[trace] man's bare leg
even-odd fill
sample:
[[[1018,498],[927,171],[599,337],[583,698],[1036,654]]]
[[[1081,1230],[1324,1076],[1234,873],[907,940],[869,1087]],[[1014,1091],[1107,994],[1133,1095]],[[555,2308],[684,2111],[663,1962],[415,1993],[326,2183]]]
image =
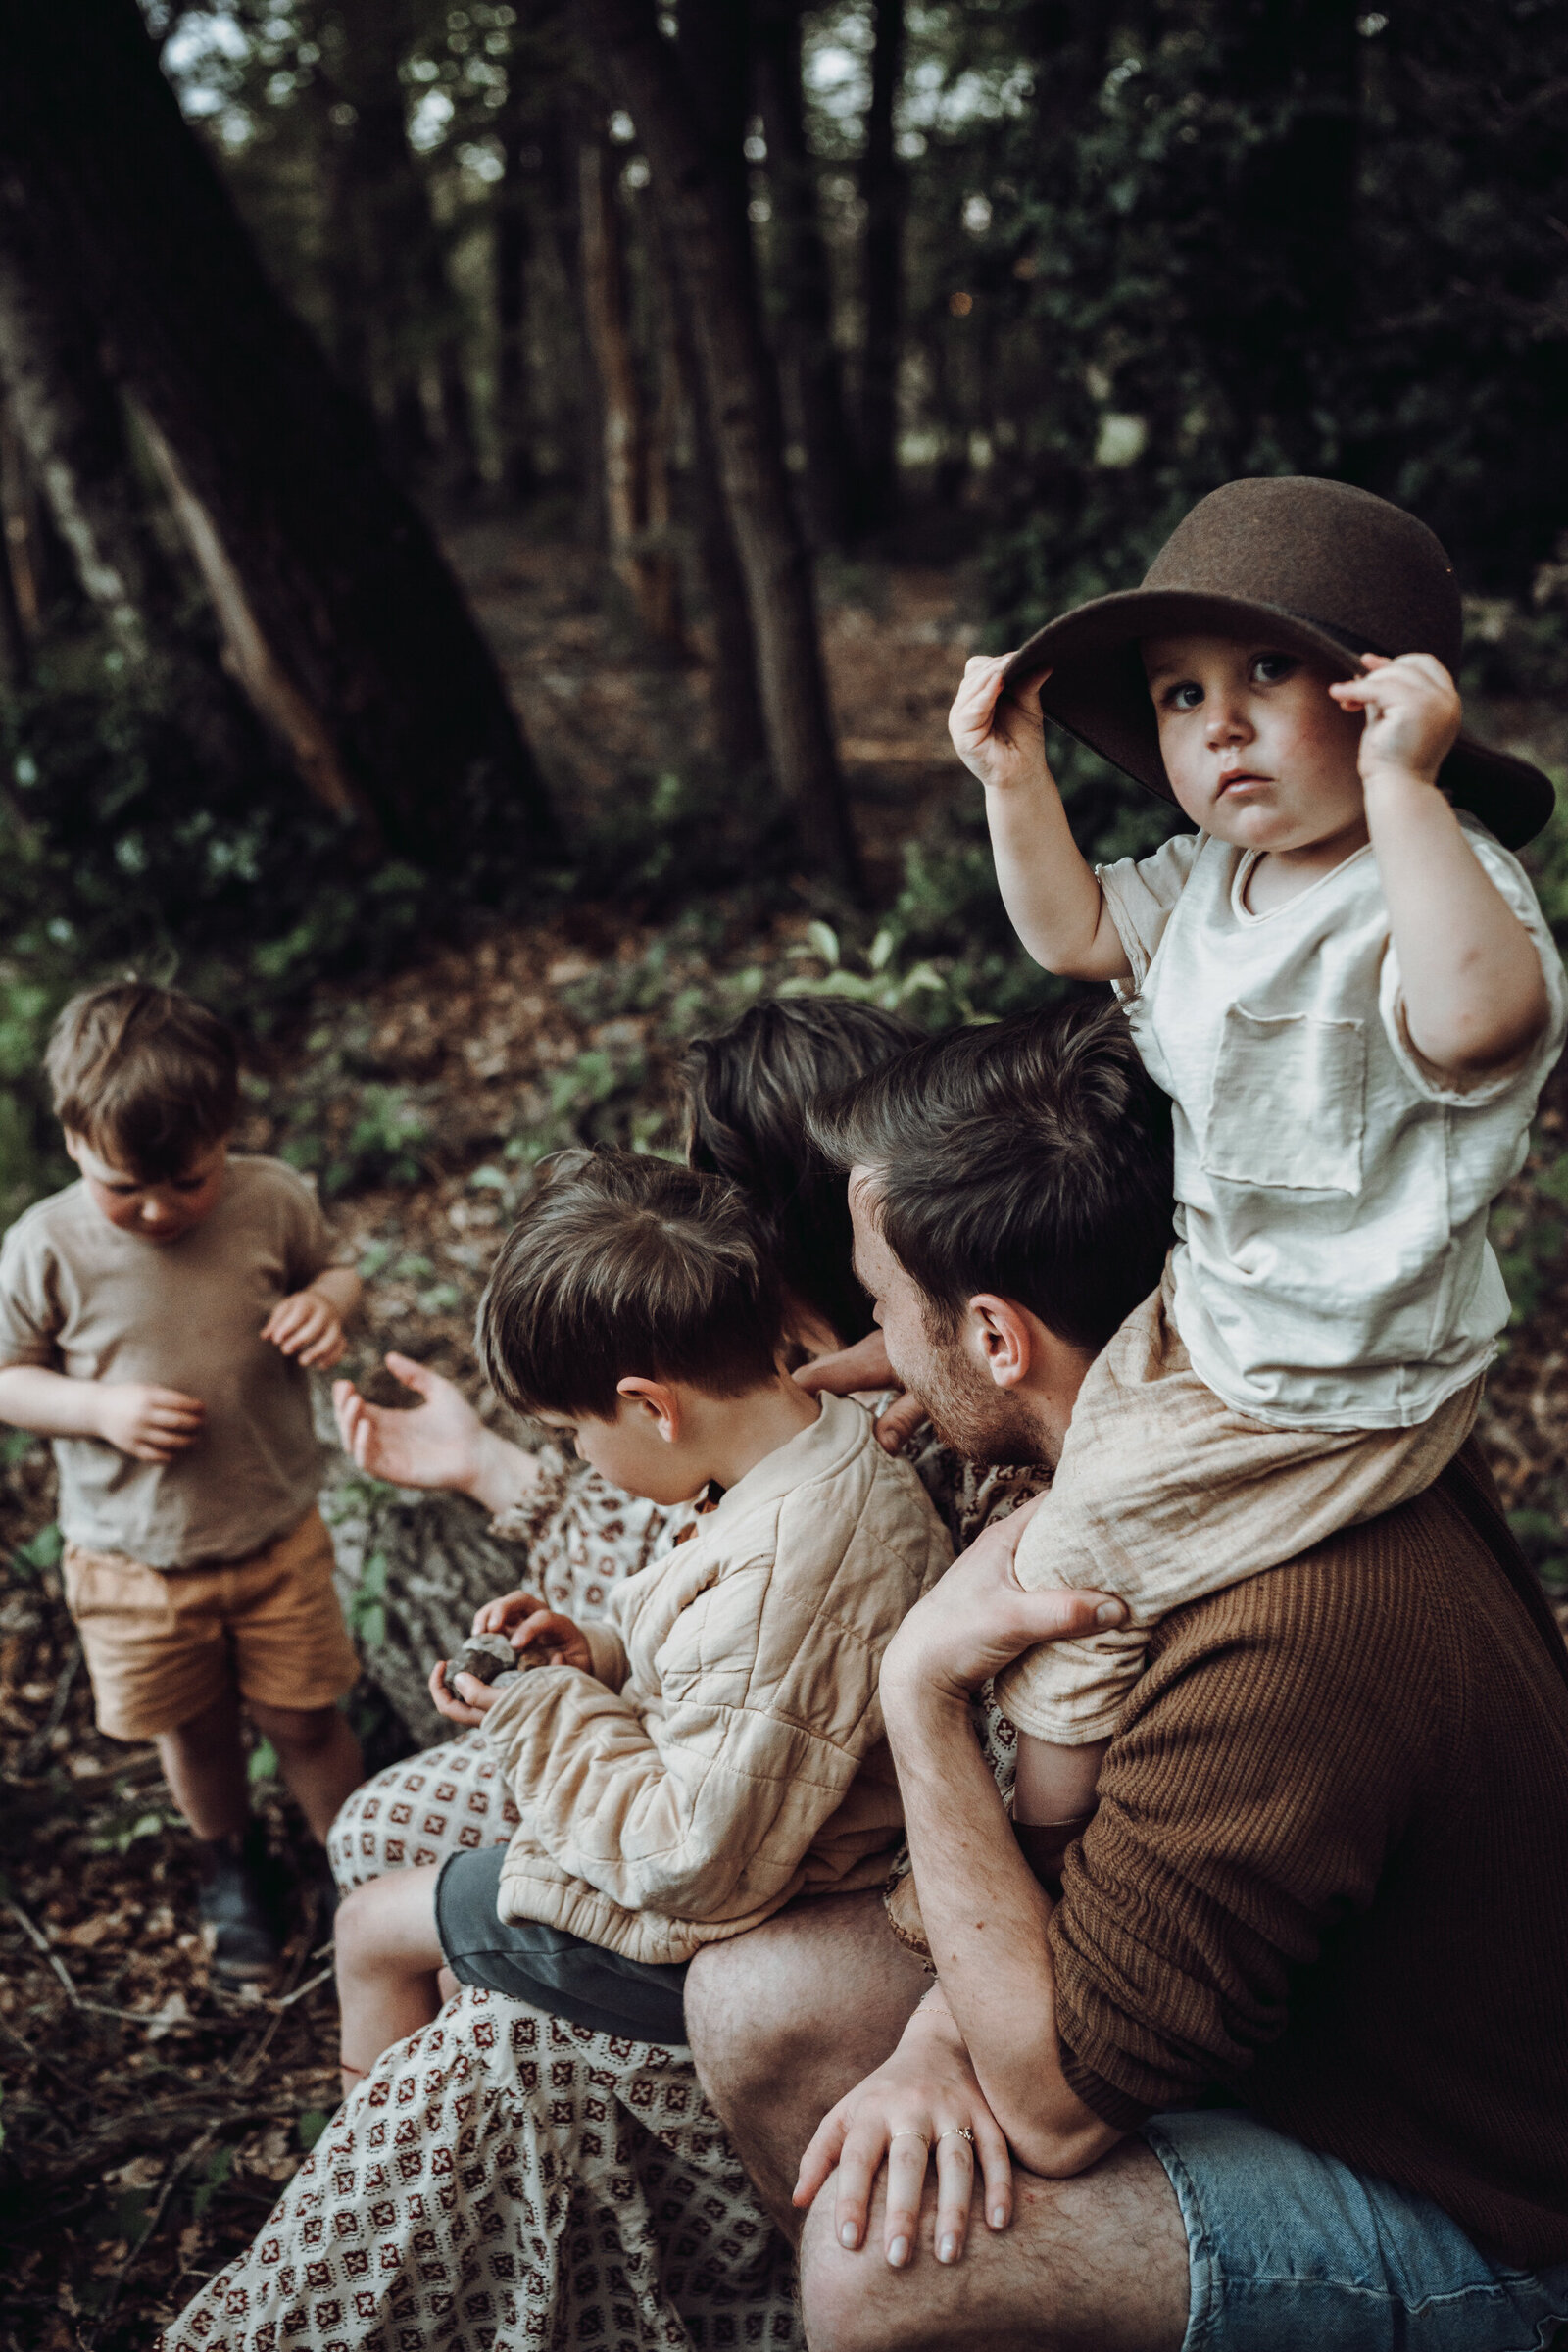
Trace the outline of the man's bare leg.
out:
[[[809,2352],[1179,2352],[1187,2329],[1190,2294],[1188,2242],[1177,2200],[1161,2163],[1141,2139],[1129,2139],[1081,2176],[1056,2182],[1016,2171],[1014,2221],[1000,2234],[976,2225],[958,2264],[938,2265],[933,2252],[935,2201],[929,2181],[917,2254],[906,2268],[891,2269],[882,2250],[882,2191],[879,2185],[865,2241],[858,2253],[841,2248],[834,2233],[835,2178],[828,2180],[808,2217],[801,2247],[803,2304]]]
[[[805,1900],[742,1937],[706,1947],[693,1959],[685,1989],[686,2026],[701,2079],[770,2212],[793,2238],[803,2221],[790,2202],[802,2155],[826,2111],[888,2056],[930,1981],[923,1965],[892,1936],[878,1892]]]

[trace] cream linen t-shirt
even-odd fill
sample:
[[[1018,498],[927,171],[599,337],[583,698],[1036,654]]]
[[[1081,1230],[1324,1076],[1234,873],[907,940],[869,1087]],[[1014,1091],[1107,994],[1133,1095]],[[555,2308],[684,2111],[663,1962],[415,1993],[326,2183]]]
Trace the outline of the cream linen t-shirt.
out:
[[[79,1183],[33,1206],[11,1228],[0,1250],[0,1363],[39,1365],[81,1380],[151,1383],[188,1393],[206,1406],[204,1426],[194,1445],[166,1465],[143,1463],[95,1439],[56,1439],[62,1531],[69,1543],[169,1569],[246,1557],[294,1525],[317,1499],[322,1454],[313,1430],[308,1374],[259,1334],[273,1306],[346,1254],[334,1250],[315,1193],[294,1170],[274,1158],[235,1154],[229,1158],[222,1192],[209,1217],[172,1244],[154,1244],[110,1225]]]
[[[1422,1421],[1490,1363],[1510,1310],[1486,1229],[1491,1203],[1522,1164],[1539,1092],[1563,1044],[1568,1006],[1562,962],[1523,868],[1474,817],[1459,812],[1467,842],[1540,952],[1550,1010],[1544,1035],[1521,1063],[1463,1088],[1423,1062],[1404,1028],[1398,963],[1374,853],[1367,846],[1286,904],[1254,916],[1243,903],[1254,858],[1202,833],[1173,838],[1151,857],[1099,868],[1099,877],[1133,973],[1117,987],[1146,1068],[1174,1102],[1177,1247],[1172,1259],[1175,1321],[1200,1378],[1232,1407],[1278,1425],[1330,1429],[1409,1427]]]

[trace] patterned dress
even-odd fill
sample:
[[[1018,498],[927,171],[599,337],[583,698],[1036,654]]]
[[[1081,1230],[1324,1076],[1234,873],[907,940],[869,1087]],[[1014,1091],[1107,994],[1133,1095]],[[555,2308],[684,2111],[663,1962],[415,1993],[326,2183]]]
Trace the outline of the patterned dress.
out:
[[[764,2211],[700,2084],[689,2052],[592,2033],[482,1988],[463,1987],[432,2025],[389,2049],[344,2103],[254,2242],[195,2297],[166,2337],[167,2352],[708,2352],[708,2347],[754,2346],[803,2352],[791,2247]],[[339,1886],[509,1837],[519,1817],[478,1732],[466,1733],[378,1775],[351,1797],[334,1825],[329,1849]],[[581,1619],[601,1614],[612,1585],[662,1555],[696,1520],[692,1506],[668,1510],[619,1494],[591,1470],[557,1456],[525,1502],[496,1521],[496,1532],[525,1547],[528,1581],[553,1606]],[[922,1432],[910,1453],[957,1548],[1039,1489],[1039,1474],[1023,1469],[973,1470]],[[978,1719],[1000,1782],[1011,1783],[1011,1730],[984,1703]]]

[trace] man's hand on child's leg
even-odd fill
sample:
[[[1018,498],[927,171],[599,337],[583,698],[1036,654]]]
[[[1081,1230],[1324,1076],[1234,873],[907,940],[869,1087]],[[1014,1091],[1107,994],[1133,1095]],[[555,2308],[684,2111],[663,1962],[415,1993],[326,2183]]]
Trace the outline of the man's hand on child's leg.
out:
[[[184,1393],[145,1383],[97,1384],[97,1435],[133,1459],[156,1464],[168,1463],[200,1437],[206,1409],[200,1400]]]
[[[263,1327],[261,1337],[276,1346],[285,1356],[296,1357],[308,1369],[328,1369],[342,1358],[346,1345],[339,1310],[320,1292],[308,1288],[279,1300]]]

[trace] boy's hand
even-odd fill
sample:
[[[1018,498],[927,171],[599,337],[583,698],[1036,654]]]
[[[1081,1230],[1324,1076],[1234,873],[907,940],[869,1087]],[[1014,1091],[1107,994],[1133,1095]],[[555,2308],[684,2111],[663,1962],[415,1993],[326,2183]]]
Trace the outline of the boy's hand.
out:
[[[1343,710],[1363,711],[1364,723],[1357,759],[1363,785],[1371,786],[1384,776],[1395,775],[1436,785],[1440,768],[1459,733],[1463,707],[1450,675],[1435,656],[1411,653],[1395,659],[1368,653],[1361,657],[1366,675],[1329,685],[1328,692]]]
[[[476,1611],[471,1629],[474,1634],[493,1634],[511,1637],[514,1628],[535,1613],[546,1613],[548,1605],[544,1600],[520,1589],[516,1589],[484,1604]]]
[[[986,786],[1004,788],[1048,774],[1039,689],[1051,673],[1049,669],[1016,680],[1004,692],[1003,681],[1011,654],[970,657],[949,718],[950,735],[963,764]]]
[[[133,1459],[156,1464],[166,1463],[190,1446],[201,1433],[206,1408],[199,1399],[180,1392],[146,1383],[101,1384],[98,1390],[97,1435]]]
[[[275,1305],[263,1327],[261,1337],[276,1346],[285,1356],[296,1357],[308,1369],[328,1369],[342,1358],[346,1346],[340,1314],[332,1302],[318,1291],[309,1287],[285,1298]]]
[[[449,1661],[441,1660],[433,1667],[428,1683],[429,1694],[439,1713],[449,1721],[466,1728],[472,1728],[481,1722],[484,1714],[502,1693],[467,1673],[457,1676],[453,1687],[449,1690],[446,1679]]]
[[[593,1673],[592,1653],[585,1636],[573,1620],[557,1612],[536,1608],[528,1616],[522,1630],[512,1638],[516,1651],[545,1652],[545,1659],[535,1661],[573,1667],[588,1673]]]

